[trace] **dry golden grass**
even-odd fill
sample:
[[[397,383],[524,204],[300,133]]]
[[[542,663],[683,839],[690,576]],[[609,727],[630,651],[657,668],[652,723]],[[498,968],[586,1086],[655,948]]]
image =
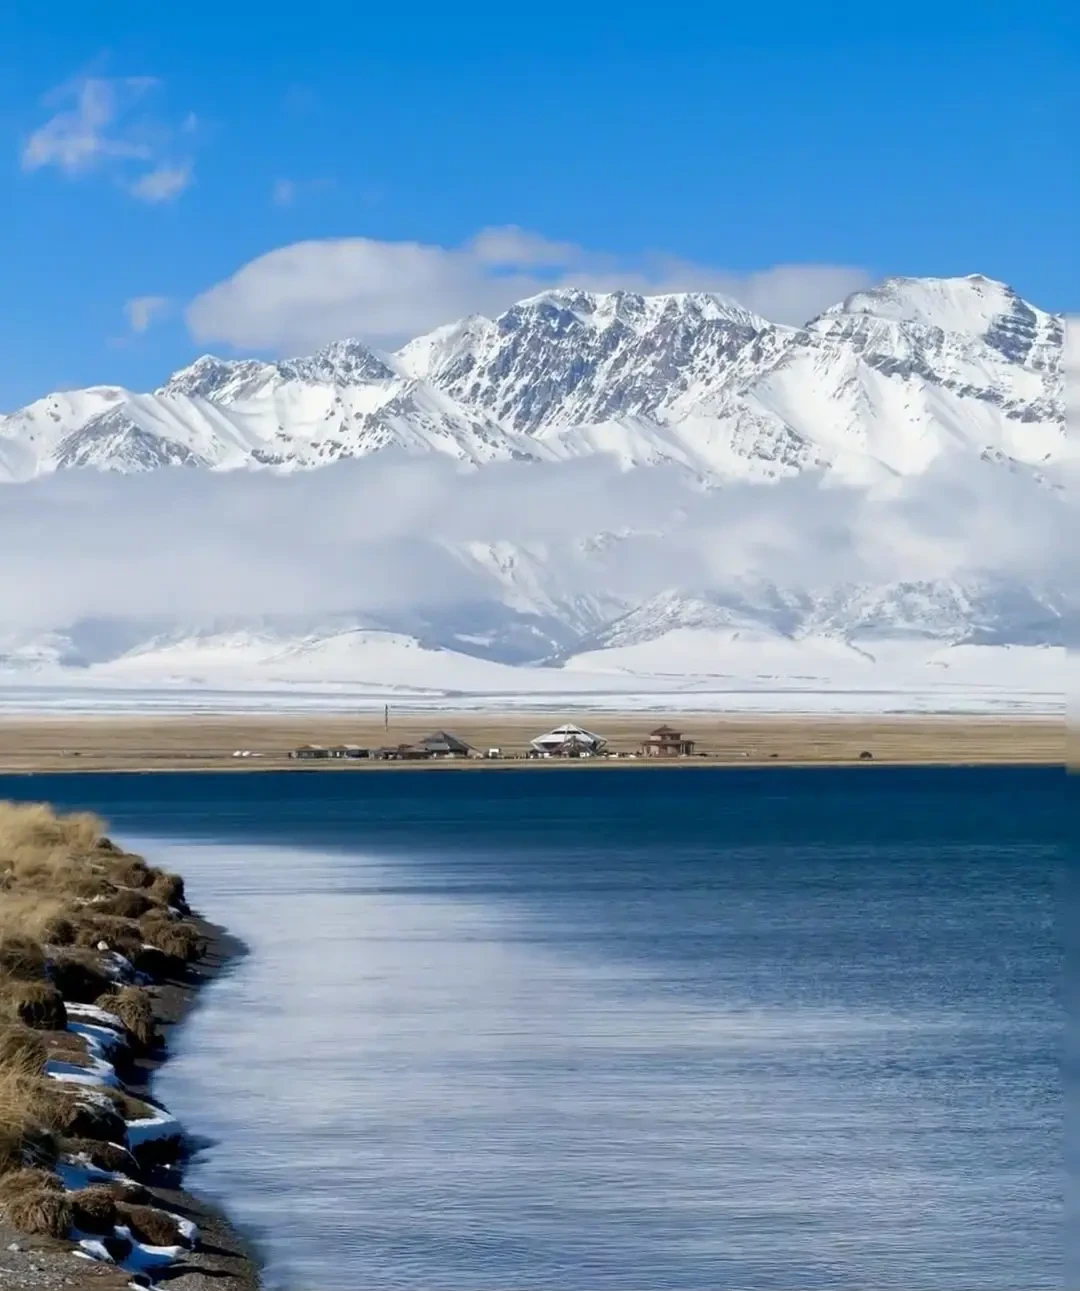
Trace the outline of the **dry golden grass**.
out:
[[[24,1193],[43,1191],[63,1191],[63,1185],[59,1177],[52,1172],[38,1167],[28,1167],[11,1171],[0,1177],[0,1205]]]
[[[5,1204],[5,1214],[12,1227],[24,1234],[62,1239],[68,1236],[74,1221],[74,1213],[72,1204],[67,1195],[49,1188],[42,1188],[19,1193]]]
[[[381,711],[349,715],[92,717],[66,718],[7,718],[0,720],[0,770],[30,770],[199,769],[246,771],[273,769],[397,772],[411,765],[340,760],[304,763],[288,760],[288,751],[304,743],[374,746],[414,741],[437,729],[450,730],[481,751],[495,746],[511,757],[525,753],[530,738],[566,720],[574,721],[604,736],[621,753],[636,752],[647,733],[664,722],[683,730],[710,762],[740,764],[774,761],[804,763],[856,761],[861,750],[872,752],[875,762],[1013,762],[1062,763],[1065,743],[1065,718],[876,716],[836,717],[751,716],[669,711],[648,713],[570,712],[446,712],[391,710],[388,730]],[[476,763],[413,763],[411,767],[463,767]],[[240,749],[259,756],[233,758]],[[643,766],[641,762],[601,764]]]
[[[80,1231],[100,1235],[111,1234],[118,1220],[118,1214],[116,1198],[110,1189],[92,1186],[80,1190],[70,1197],[74,1224]]]
[[[183,916],[183,886],[177,877],[156,870],[107,841],[102,821],[86,813],[60,817],[44,804],[24,806],[0,801],[0,1204],[9,1223],[25,1233],[63,1238],[73,1224],[85,1231],[111,1233],[120,1201],[142,1200],[140,1189],[58,1192],[49,1169],[60,1151],[81,1151],[102,1168],[138,1171],[135,1157],[121,1146],[128,1121],[152,1114],[149,1105],[119,1089],[99,1085],[91,1097],[84,1085],[52,1079],[46,1072],[49,1060],[89,1067],[85,1043],[68,1029],[65,1001],[98,1003],[120,1017],[135,1047],[154,1044],[155,1022],[151,995],[143,988],[116,986],[103,952],[113,948],[131,956],[137,967],[150,955],[157,969],[179,970],[202,950],[196,926]],[[149,1231],[176,1233],[165,1217],[136,1207],[131,1216]]]
[[[81,812],[59,816],[46,804],[26,804],[0,803],[0,854],[7,858],[23,853],[38,860],[57,858],[66,861],[72,858],[85,857],[95,850],[105,831],[100,819],[91,813]]]
[[[66,920],[71,901],[50,894],[39,887],[29,888],[23,891],[15,890],[11,885],[17,881],[14,875],[9,876],[5,885],[2,857],[0,852],[0,939],[11,935],[23,936],[38,942],[58,945],[71,944],[74,934]]]
[[[99,1006],[105,1008],[122,1021],[129,1034],[137,1044],[145,1048],[151,1047],[156,1040],[156,1026],[152,999],[144,989],[136,986],[128,986],[113,994],[102,996],[97,1002]]]
[[[119,1222],[127,1226],[138,1241],[154,1246],[166,1246],[187,1245],[175,1216],[157,1208],[120,1201],[116,1207]]]
[[[45,1079],[41,1073],[41,1063],[35,1053],[15,1051],[0,1066],[0,1177],[10,1171],[50,1160],[53,1152],[50,1133],[53,1118],[51,1102]]]
[[[17,1065],[25,1069],[39,1072],[43,1070],[48,1052],[48,1046],[40,1033],[21,1023],[0,1025],[0,1067],[7,1067]]]
[[[0,977],[0,1020],[9,1025],[19,1023],[38,1030],[63,1030],[67,1024],[66,1010],[63,997],[51,982],[41,981],[28,981],[13,977]]]
[[[47,960],[41,942],[21,932],[0,930],[0,975],[19,981],[43,981],[47,975]]]

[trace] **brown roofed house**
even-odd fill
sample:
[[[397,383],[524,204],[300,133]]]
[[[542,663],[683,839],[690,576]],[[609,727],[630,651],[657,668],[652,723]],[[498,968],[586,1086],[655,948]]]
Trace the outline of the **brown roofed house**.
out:
[[[468,757],[472,752],[471,746],[449,732],[439,730],[418,741],[413,748],[431,757],[444,758],[451,757]]]
[[[657,757],[670,757],[689,756],[693,754],[695,745],[693,740],[684,737],[681,732],[665,724],[653,730],[643,742],[641,748],[643,755]]]

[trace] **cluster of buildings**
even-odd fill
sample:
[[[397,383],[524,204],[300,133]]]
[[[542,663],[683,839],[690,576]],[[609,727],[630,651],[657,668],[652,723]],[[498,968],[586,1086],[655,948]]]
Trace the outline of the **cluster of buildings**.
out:
[[[450,732],[439,730],[416,742],[370,748],[352,744],[329,746],[307,744],[293,750],[289,757],[302,760],[345,759],[364,759],[382,761],[416,761],[482,757],[496,760],[503,756],[500,749],[477,750]],[[599,756],[617,757],[622,755],[609,751],[606,739],[577,725],[566,723],[530,740],[527,758],[587,758]],[[694,754],[694,742],[670,726],[662,725],[648,734],[640,744],[640,757],[686,757]]]

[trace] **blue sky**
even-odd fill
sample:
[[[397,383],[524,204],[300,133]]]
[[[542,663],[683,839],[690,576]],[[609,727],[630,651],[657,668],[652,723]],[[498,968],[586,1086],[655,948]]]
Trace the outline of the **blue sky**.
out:
[[[678,5],[607,4],[369,6],[322,2],[275,7],[240,4],[8,3],[0,17],[0,223],[7,255],[0,291],[5,360],[0,372],[0,409],[10,409],[53,388],[110,381],[147,389],[198,353],[301,350],[346,329],[386,343],[473,309],[490,310],[546,281],[732,289],[769,313],[793,316],[872,276],[982,272],[1008,281],[1040,306],[1080,310],[1075,165],[1077,34],[1061,4],[912,3],[876,16],[866,4]]]

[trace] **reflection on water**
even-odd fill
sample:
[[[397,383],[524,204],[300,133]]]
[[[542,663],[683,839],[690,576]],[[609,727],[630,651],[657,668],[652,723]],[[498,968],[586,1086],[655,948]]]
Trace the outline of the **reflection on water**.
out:
[[[1046,892],[992,892],[1010,866],[969,866],[967,887],[920,891],[917,864],[838,886],[833,862],[810,854],[789,893],[739,892],[729,877],[705,882],[699,867],[647,889],[633,866],[622,889],[610,863],[598,860],[576,887],[536,862],[445,852],[412,860],[359,853],[190,843],[163,859],[189,872],[198,899],[251,943],[252,956],[212,990],[162,1088],[176,1110],[221,1141],[195,1175],[268,1241],[272,1287],[325,1291],[383,1288],[834,1288],[1048,1287],[1060,1285],[1060,1102],[1055,1005],[1043,975],[1051,948],[1029,937],[1047,926]]]
[[[78,777],[33,785],[37,794],[103,810],[126,836],[168,834],[146,849],[188,876],[195,901],[249,943],[251,954],[211,988],[161,1078],[161,1094],[197,1130],[217,1140],[192,1175],[266,1242],[271,1291],[675,1291],[831,1289],[1030,1291],[1062,1286],[1061,951],[1053,903],[1062,872],[1063,777],[1051,772],[854,770],[847,772],[628,772],[549,774]]]

